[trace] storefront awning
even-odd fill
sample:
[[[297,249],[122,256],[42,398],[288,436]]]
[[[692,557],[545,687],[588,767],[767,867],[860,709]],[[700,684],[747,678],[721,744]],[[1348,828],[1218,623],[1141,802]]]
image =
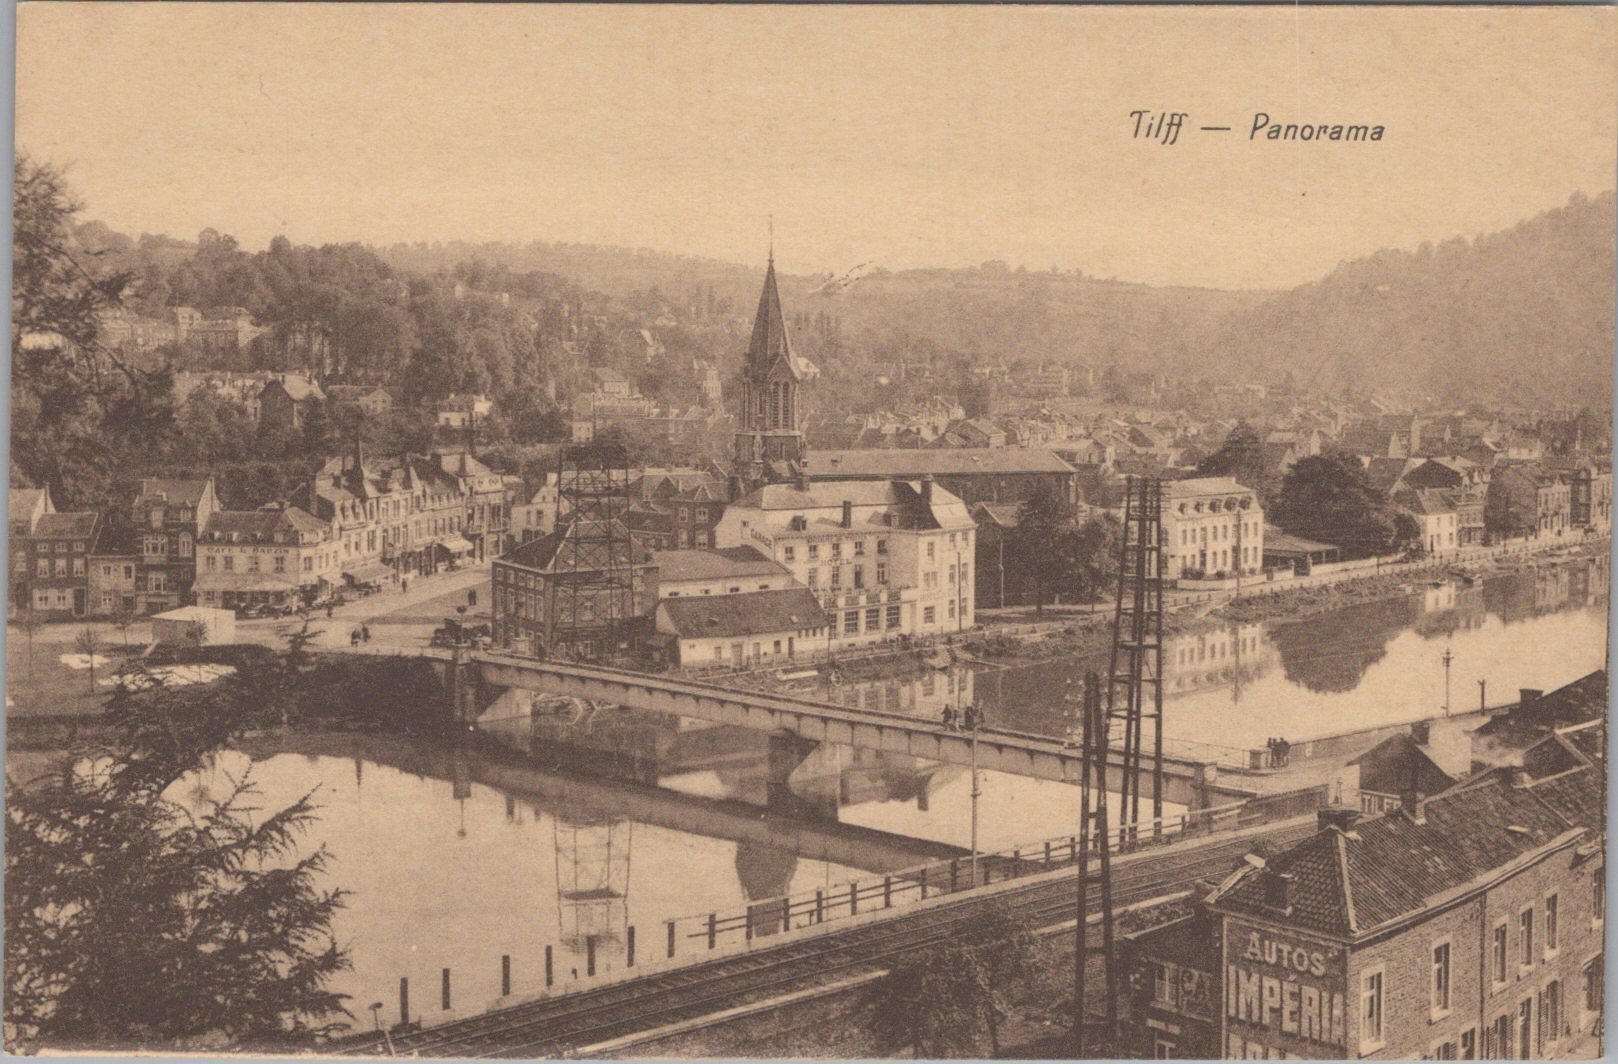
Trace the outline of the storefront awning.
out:
[[[195,591],[281,593],[292,593],[299,590],[298,585],[290,581],[262,574],[204,572],[196,577],[193,586]]]
[[[377,583],[385,582],[391,578],[393,570],[385,564],[373,562],[354,566],[343,571],[343,575],[354,584]]]
[[[457,536],[442,537],[437,541],[438,545],[444,548],[453,554],[460,554],[471,553],[474,549],[473,545],[463,537]]]

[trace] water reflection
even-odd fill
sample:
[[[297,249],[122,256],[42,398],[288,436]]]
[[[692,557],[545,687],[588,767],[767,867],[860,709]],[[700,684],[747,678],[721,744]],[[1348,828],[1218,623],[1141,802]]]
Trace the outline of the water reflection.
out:
[[[1173,737],[1242,746],[1260,744],[1271,734],[1296,739],[1334,733],[1359,726],[1413,720],[1440,712],[1446,700],[1443,650],[1452,650],[1451,696],[1455,706],[1482,690],[1492,705],[1512,699],[1518,687],[1555,688],[1603,665],[1607,637],[1608,559],[1602,557],[1540,567],[1471,583],[1448,579],[1412,585],[1409,595],[1349,606],[1294,621],[1239,626],[1170,639],[1165,642],[1165,729]],[[1023,667],[980,671],[974,681],[978,702],[989,705],[995,717],[1025,730],[1061,735],[1066,723],[1068,682],[1089,669],[1105,672],[1105,653]]]

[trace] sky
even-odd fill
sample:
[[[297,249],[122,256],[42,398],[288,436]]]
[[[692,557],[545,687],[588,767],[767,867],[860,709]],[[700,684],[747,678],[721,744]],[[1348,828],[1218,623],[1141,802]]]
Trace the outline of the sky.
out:
[[[1157,284],[1276,288],[1319,279],[1338,263],[1376,250],[1490,232],[1616,183],[1618,80],[1613,8],[1486,9],[617,6],[36,3],[18,7],[17,146],[66,168],[86,214],[119,230],[191,237],[209,225],[256,249],[280,233],[299,243],[534,239],[643,247],[754,264],[765,257],[772,217],[778,265],[788,273],[840,271],[871,260],[889,268],[973,265],[989,259]],[[1271,141],[1248,136],[1258,112],[1284,123],[1383,125],[1380,142]],[[1135,109],[1189,115],[1175,144],[1135,136]]]

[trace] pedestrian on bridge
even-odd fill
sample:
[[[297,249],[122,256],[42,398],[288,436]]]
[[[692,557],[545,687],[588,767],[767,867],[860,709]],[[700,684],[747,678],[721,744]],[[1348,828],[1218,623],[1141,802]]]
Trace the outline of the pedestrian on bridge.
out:
[[[943,725],[946,730],[952,731],[956,730],[956,711],[952,706],[947,705],[943,708],[942,715],[942,719]]]
[[[1285,767],[1289,761],[1291,744],[1283,738],[1276,739],[1279,758],[1279,763],[1281,767]]]
[[[360,630],[362,642],[367,643],[371,642],[371,635],[368,624],[362,624]]]

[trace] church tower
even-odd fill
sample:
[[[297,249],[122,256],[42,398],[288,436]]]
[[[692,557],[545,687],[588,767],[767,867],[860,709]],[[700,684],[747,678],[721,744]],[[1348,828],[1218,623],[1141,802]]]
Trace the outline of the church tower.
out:
[[[794,353],[780,302],[772,254],[769,262],[741,378],[740,430],[735,437],[735,477],[742,492],[761,484],[786,480],[795,476],[804,456],[799,387],[819,373],[813,364]]]

